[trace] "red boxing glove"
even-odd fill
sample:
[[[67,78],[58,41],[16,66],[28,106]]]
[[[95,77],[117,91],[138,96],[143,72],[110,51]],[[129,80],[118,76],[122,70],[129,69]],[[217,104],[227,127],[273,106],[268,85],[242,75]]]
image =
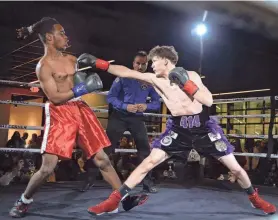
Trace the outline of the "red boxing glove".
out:
[[[189,78],[189,76],[186,70],[181,67],[175,67],[169,74],[169,80],[173,83],[177,84],[181,89],[189,95],[193,96],[199,89],[197,85],[192,81]]]
[[[79,69],[85,67],[91,66],[94,70],[95,69],[106,71],[108,70],[110,63],[107,61],[99,59],[92,55],[84,53],[85,54],[80,55],[77,60]]]
[[[102,71],[107,71],[109,67],[110,63],[107,61],[99,59],[96,59],[95,65],[97,69],[104,70]]]
[[[196,95],[195,94],[199,89],[197,85],[192,81],[191,80],[187,80],[183,87],[183,90],[188,94],[192,96]]]

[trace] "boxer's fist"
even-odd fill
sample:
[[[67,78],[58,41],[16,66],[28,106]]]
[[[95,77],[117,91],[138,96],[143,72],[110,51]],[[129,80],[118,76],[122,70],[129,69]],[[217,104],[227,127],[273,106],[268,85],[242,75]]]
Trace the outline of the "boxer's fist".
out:
[[[79,69],[85,67],[91,66],[93,69],[97,69],[105,71],[109,68],[109,62],[107,61],[102,60],[97,58],[92,55],[85,53],[81,55],[80,55],[77,60]]]
[[[103,88],[103,85],[101,80],[99,76],[95,73],[88,75],[86,73],[82,72],[77,72],[74,76],[74,86],[72,90],[74,94],[74,97],[79,97],[86,94],[99,90]]]
[[[197,86],[194,82],[190,80],[188,74],[186,70],[181,67],[177,67],[170,71],[169,76],[169,80],[173,83],[177,84],[180,88],[188,94],[192,96],[197,92],[199,88]]]

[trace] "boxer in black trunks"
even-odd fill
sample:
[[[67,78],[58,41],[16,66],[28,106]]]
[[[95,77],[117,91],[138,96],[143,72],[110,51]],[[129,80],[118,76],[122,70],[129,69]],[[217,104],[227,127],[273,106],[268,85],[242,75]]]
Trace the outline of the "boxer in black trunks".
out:
[[[246,192],[253,207],[261,210],[267,214],[272,214],[276,212],[276,207],[261,198],[253,187],[246,172],[238,163],[233,154],[233,146],[229,143],[224,135],[222,128],[218,125],[217,121],[204,112],[203,105],[210,107],[213,103],[212,93],[204,86],[199,75],[193,71],[187,71],[180,67],[176,67],[178,59],[178,55],[173,46],[157,46],[151,50],[149,56],[153,63],[152,66],[155,74],[149,73],[141,74],[135,71],[119,65],[111,65],[106,61],[98,59],[91,55],[87,54],[81,55],[78,59],[78,63],[106,71],[117,76],[137,79],[150,83],[161,97],[173,116],[168,121],[167,128],[163,134],[153,143],[153,148],[150,154],[132,173],[119,190],[115,190],[108,199],[96,206],[90,207],[88,211],[92,214],[100,214],[112,211],[117,208],[121,200],[125,198],[134,187],[139,184],[149,171],[170,157],[175,150],[187,151],[193,149],[202,154],[207,155],[212,155],[222,162],[237,178],[237,182]]]

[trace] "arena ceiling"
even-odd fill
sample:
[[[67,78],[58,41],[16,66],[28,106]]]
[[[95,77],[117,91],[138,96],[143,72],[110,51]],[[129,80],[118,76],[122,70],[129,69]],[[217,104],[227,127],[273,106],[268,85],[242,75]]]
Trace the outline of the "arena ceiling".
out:
[[[213,93],[255,89],[271,88],[275,94],[276,88],[278,62],[278,27],[276,6],[264,4],[260,2],[169,2],[163,1],[161,2],[0,2],[0,11],[1,15],[0,24],[1,32],[0,57],[0,79],[30,82],[36,80],[34,72],[37,61],[43,54],[43,46],[35,36],[23,41],[16,40],[15,29],[22,26],[31,24],[45,16],[53,16],[62,23],[70,39],[72,47],[67,51],[77,56],[86,51],[102,58],[116,60],[116,64],[123,64],[131,67],[134,53],[139,50],[148,50],[157,45],[171,45],[175,46],[180,56],[179,65],[198,71],[200,63],[200,40],[191,35],[191,29],[197,22],[201,21],[204,11],[209,11],[206,21],[209,32],[204,38],[204,49],[202,74],[207,77],[203,80]],[[100,73],[104,83],[105,90],[109,89],[114,77],[107,73]]]

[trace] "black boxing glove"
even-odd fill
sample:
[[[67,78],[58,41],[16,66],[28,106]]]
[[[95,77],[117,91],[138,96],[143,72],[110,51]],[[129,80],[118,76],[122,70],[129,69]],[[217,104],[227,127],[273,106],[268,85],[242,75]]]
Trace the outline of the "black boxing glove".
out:
[[[169,79],[171,82],[176,84],[184,91],[189,95],[192,96],[199,90],[198,86],[192,81],[190,80],[187,71],[183,68],[181,67],[177,67],[170,71],[169,75]]]
[[[85,53],[81,55],[80,55],[77,60],[79,69],[85,67],[91,66],[92,68],[101,70],[106,71],[108,70],[110,63],[108,61],[102,60],[97,58],[92,55]]]
[[[73,77],[74,86],[75,85],[77,85],[83,82],[85,82],[87,75],[87,73],[79,71],[75,73]]]
[[[74,87],[72,88],[73,94],[74,92],[74,97],[79,97],[86,94],[99,90],[103,88],[103,85],[101,80],[98,74],[94,73],[88,76],[87,75],[86,73],[82,72],[76,72],[74,76]]]

